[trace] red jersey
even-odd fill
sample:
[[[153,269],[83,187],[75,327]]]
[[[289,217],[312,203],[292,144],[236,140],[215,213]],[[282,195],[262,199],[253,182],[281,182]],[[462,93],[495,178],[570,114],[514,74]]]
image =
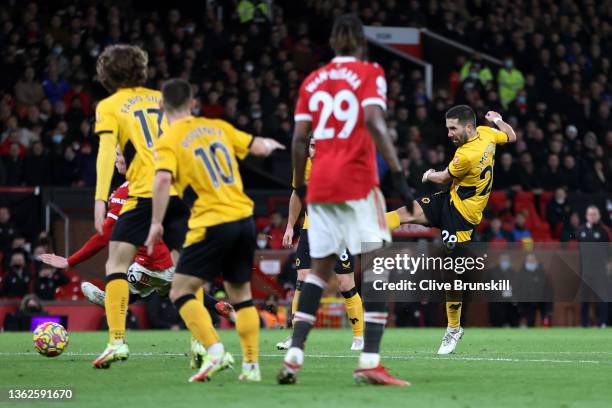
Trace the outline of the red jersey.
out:
[[[67,259],[69,266],[74,266],[90,258],[108,245],[112,231],[123,205],[129,194],[128,182],[125,182],[111,194],[108,201],[109,205],[106,219],[104,225],[102,235],[96,233],[75,253]],[[139,248],[135,258],[135,262],[150,270],[164,270],[173,266],[173,262],[169,250],[163,242],[155,244],[154,251],[152,256],[147,256],[147,248],[143,246]]]
[[[387,86],[384,71],[378,64],[361,61],[353,57],[336,57],[328,64],[310,74],[301,85],[295,113],[295,121],[312,121],[313,136],[315,140],[315,153],[308,185],[307,202],[339,202],[365,198],[374,187],[379,185],[376,161],[376,147],[364,121],[364,108],[370,105],[377,105],[386,110],[386,96]]]

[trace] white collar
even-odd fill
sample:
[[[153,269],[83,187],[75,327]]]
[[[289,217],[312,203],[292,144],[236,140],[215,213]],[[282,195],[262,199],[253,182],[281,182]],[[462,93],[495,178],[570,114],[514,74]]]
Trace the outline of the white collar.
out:
[[[352,62],[357,61],[357,58],[356,58],[352,56],[338,56],[332,59],[332,62],[339,63]]]

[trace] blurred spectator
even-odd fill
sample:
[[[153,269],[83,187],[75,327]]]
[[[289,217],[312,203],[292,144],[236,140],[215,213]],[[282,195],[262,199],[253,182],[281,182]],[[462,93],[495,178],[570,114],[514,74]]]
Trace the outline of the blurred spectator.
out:
[[[504,190],[517,187],[520,183],[519,170],[514,164],[512,155],[507,152],[503,152],[500,159],[495,167],[494,171],[493,190]]]
[[[36,277],[34,281],[34,292],[41,300],[54,300],[56,289],[70,281],[68,277],[66,277],[62,270],[54,268],[51,266],[37,262],[36,266],[37,270]]]
[[[3,297],[22,297],[29,293],[29,288],[31,280],[26,254],[22,251],[15,251],[10,255],[8,269],[6,272],[2,281],[2,289],[0,292]]]
[[[564,157],[562,173],[564,184],[570,192],[578,191],[580,188],[580,175],[577,167],[575,157],[568,155]]]
[[[512,302],[513,298],[512,289],[500,292],[493,297],[489,297],[489,320],[492,327],[514,327],[518,326],[519,316],[517,305]],[[495,267],[487,270],[487,280],[507,280],[512,283],[518,283],[515,276],[516,272],[513,270],[511,260],[508,254],[500,254],[498,265]]]
[[[553,199],[548,204],[546,210],[546,219],[549,224],[552,232],[553,231],[557,230],[558,226],[563,224],[569,217],[572,211],[571,207],[567,201],[567,194],[564,188],[557,188]]]
[[[276,294],[271,294],[266,298],[263,309],[259,310],[260,318],[265,328],[277,328],[286,327],[287,319],[286,313],[282,313],[279,309],[278,303],[279,299]]]
[[[543,170],[541,174],[542,184],[543,189],[549,191],[556,189],[564,184],[563,178],[563,174],[560,167],[560,162],[558,154],[549,154],[547,159],[547,163]]]
[[[551,325],[552,313],[552,303],[553,289],[550,281],[534,253],[529,253],[526,257],[523,267],[518,276],[518,285],[516,299],[520,301],[519,306],[519,312],[521,320],[521,325],[531,327],[535,326],[536,314],[539,310],[542,327],[543,326],[547,327]]]
[[[265,249],[269,249],[268,235],[266,233],[262,232],[258,232],[257,236],[256,237],[256,242],[257,248],[261,250]]]
[[[609,295],[607,291],[607,263],[610,256],[610,249],[609,245],[610,239],[609,233],[601,222],[601,216],[599,208],[591,204],[586,211],[586,224],[579,228],[577,234],[580,245],[582,289],[581,319],[583,328],[591,325],[590,310],[591,301],[596,303],[596,325],[603,328],[607,326],[608,312],[608,305],[606,301]]]
[[[24,184],[24,165],[23,160],[20,156],[20,147],[18,143],[11,143],[8,156],[4,160],[6,179],[6,185],[11,186],[20,186]]]
[[[50,64],[46,79],[42,82],[42,86],[44,90],[46,96],[50,101],[53,104],[62,100],[64,96],[70,89],[69,85],[64,79],[59,77],[58,69],[56,64]]]
[[[499,92],[502,106],[507,109],[509,104],[515,99],[518,92],[523,89],[525,82],[522,72],[515,67],[512,56],[509,55],[504,58],[504,66],[498,71],[497,80],[499,87]]]
[[[78,164],[78,172],[81,178],[79,181],[79,186],[94,187],[96,180],[96,155],[92,151],[91,143],[87,141],[83,142],[79,151],[76,156],[76,160]]]
[[[11,214],[9,208],[5,206],[0,206],[0,251],[6,255],[9,250],[10,250],[13,239],[17,232],[16,228],[11,220]]]
[[[460,74],[460,81],[462,82],[468,79],[478,80],[483,87],[493,80],[493,75],[491,71],[483,62],[481,54],[476,52],[472,56],[471,60],[467,62],[461,67]]]
[[[40,299],[34,294],[25,295],[21,301],[19,309],[14,313],[6,314],[3,326],[5,331],[31,331],[31,319],[35,316],[42,316],[48,314],[43,307]]]
[[[606,172],[602,161],[597,160],[592,163],[592,168],[588,169],[584,172],[583,180],[581,190],[585,192],[591,193],[604,192],[608,192],[612,190],[612,185],[610,181],[610,176]]]
[[[521,242],[526,239],[530,240],[532,236],[531,232],[527,229],[525,225],[526,221],[525,215],[522,213],[518,213],[515,218],[515,223],[514,227],[511,232],[513,242]]]
[[[44,90],[39,81],[36,80],[36,74],[33,67],[26,67],[23,77],[18,80],[15,86],[15,97],[18,104],[25,106],[32,106],[40,103],[45,96]]]
[[[494,218],[489,225],[483,234],[482,239],[485,242],[493,242],[502,241],[511,242],[514,240],[512,234],[502,228],[502,221],[498,218]]]
[[[578,230],[580,226],[580,218],[578,212],[572,212],[569,218],[565,220],[559,238],[561,242],[568,242],[573,240],[577,240],[578,236]]]
[[[36,140],[32,145],[28,154],[26,157],[24,165],[24,180],[26,185],[31,186],[40,186],[49,184],[51,177],[52,166],[50,157],[45,151],[42,142]]]
[[[270,217],[270,224],[263,229],[262,231],[266,236],[268,240],[268,244],[267,244],[270,249],[282,249],[282,240],[286,223],[284,220],[282,215],[278,212],[274,212]]]
[[[527,152],[523,152],[520,157],[520,165],[519,176],[520,184],[523,190],[528,191],[532,191],[536,193],[541,191],[541,178],[536,169],[532,158],[531,154]]]

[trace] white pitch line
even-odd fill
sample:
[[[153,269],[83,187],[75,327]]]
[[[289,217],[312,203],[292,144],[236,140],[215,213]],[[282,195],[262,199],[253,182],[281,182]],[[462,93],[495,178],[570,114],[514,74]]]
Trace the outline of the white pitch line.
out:
[[[582,364],[612,364],[611,360],[570,360],[548,359],[525,359],[484,357],[464,356],[454,356],[446,357],[417,355],[413,356],[396,356],[383,354],[383,359],[396,360],[431,360],[493,362],[518,362],[541,363],[573,364],[577,363]],[[356,359],[359,354],[349,355],[315,354],[307,354],[305,358],[324,358],[347,359]],[[140,357],[186,356],[186,353],[150,353],[131,353],[131,356]],[[20,352],[11,353],[9,352],[0,352],[0,356],[36,356],[36,353]],[[96,356],[96,353],[74,352],[68,352],[63,355],[70,356]],[[260,357],[271,358],[281,358],[285,354],[260,354]]]

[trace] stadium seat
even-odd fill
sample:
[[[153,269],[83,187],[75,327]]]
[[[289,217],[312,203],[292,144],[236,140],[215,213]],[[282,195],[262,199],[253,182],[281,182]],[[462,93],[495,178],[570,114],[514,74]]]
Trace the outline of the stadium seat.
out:
[[[266,216],[259,216],[261,217],[256,217],[255,221],[256,225],[258,231],[261,230],[267,226],[270,222],[270,218]]]
[[[490,194],[489,203],[494,213],[496,213],[500,211],[504,206],[507,199],[507,195],[505,191],[494,191]]]

